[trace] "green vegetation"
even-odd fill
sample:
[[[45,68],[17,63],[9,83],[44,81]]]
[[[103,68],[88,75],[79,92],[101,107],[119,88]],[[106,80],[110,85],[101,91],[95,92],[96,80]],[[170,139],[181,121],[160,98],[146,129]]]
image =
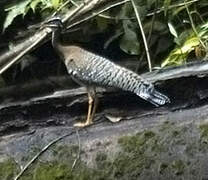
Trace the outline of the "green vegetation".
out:
[[[208,124],[202,124],[199,126],[201,134],[201,139],[202,139],[207,142],[208,142]]]
[[[133,9],[131,1],[125,3],[110,9],[102,14],[89,20],[89,23],[85,23],[83,28],[78,33],[79,39],[74,39],[75,42],[87,43],[92,42],[92,38],[96,37],[96,35],[103,35],[104,38],[101,42],[99,38],[95,40],[101,43],[102,49],[105,49],[112,45],[118,47],[124,52],[130,55],[139,55],[147,68],[147,62],[145,58],[144,43],[140,29],[142,28],[145,33],[151,59],[153,65],[162,67],[172,65],[182,65],[191,59],[193,60],[206,58],[208,47],[207,49],[208,29],[208,17],[207,13],[208,3],[206,0],[152,0],[147,1],[137,0],[135,2],[142,22],[142,26],[138,26],[138,20]],[[21,31],[26,31],[24,28],[42,21],[55,13],[62,14],[69,11],[82,4],[84,0],[76,0],[72,1],[64,0],[23,0],[14,2],[6,1],[0,2],[1,7],[3,7],[0,12],[1,17],[0,26],[3,33],[1,36],[2,40],[0,44],[7,44],[10,49],[13,45],[14,38],[18,38],[18,34],[25,34]],[[24,62],[21,66],[21,70],[27,67]],[[13,38],[9,38],[11,33]],[[137,64],[141,64],[139,60]]]
[[[101,151],[96,154],[94,158],[93,165],[88,165],[83,158],[87,155],[84,148],[81,150],[80,159],[77,159],[78,146],[70,146],[64,145],[51,147],[51,151],[53,156],[52,160],[44,160],[44,156],[30,166],[28,170],[21,176],[20,180],[43,180],[47,179],[54,180],[84,180],[90,179],[94,180],[103,179],[117,179],[121,180],[130,179],[145,179],[155,177],[158,179],[162,178],[168,178],[185,179],[189,178],[194,179],[198,178],[199,172],[201,177],[206,174],[206,169],[201,169],[201,165],[206,162],[208,151],[208,144],[200,139],[207,137],[204,130],[207,129],[207,124],[204,124],[199,127],[195,125],[189,125],[179,127],[170,123],[165,123],[161,126],[150,130],[145,130],[134,135],[130,136],[124,136],[119,139],[115,145],[119,147],[116,153],[112,156],[109,151]],[[0,178],[3,180],[8,180],[15,176],[19,170],[19,169],[13,160],[10,159],[0,164]],[[200,159],[199,154],[203,155],[203,159]],[[77,160],[75,166],[73,165],[76,159]]]
[[[17,164],[16,164],[14,160],[10,159],[7,159],[2,162],[0,162],[0,179],[3,180],[11,180],[13,176],[14,177],[19,171],[19,168]]]

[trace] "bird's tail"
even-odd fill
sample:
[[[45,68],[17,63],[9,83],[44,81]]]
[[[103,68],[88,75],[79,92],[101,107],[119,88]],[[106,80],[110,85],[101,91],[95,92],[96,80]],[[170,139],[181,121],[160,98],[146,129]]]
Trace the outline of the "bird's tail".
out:
[[[163,105],[167,103],[170,103],[170,99],[166,96],[163,94],[162,94],[155,89],[153,85],[154,84],[148,83],[150,82],[141,81],[141,83],[140,81],[137,89],[136,87],[135,93],[139,96],[147,101],[148,101],[154,105],[157,106]]]

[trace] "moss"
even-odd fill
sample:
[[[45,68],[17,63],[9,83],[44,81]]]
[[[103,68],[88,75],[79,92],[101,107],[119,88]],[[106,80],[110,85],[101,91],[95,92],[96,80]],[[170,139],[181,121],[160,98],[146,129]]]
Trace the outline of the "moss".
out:
[[[52,162],[39,163],[33,168],[35,169],[31,169],[24,174],[21,179],[22,180],[47,180],[45,179],[52,180],[69,180],[78,179],[76,178],[83,179],[81,178],[80,178],[83,174],[82,168],[80,168],[80,171],[82,171],[82,173],[78,173],[75,169],[75,171],[72,171],[72,167],[67,164],[56,161],[50,161]]]
[[[158,171],[160,174],[164,174],[164,173],[167,169],[168,168],[168,164],[166,163],[160,163],[159,166]]]
[[[201,124],[199,127],[200,136],[200,140],[199,140],[200,142],[198,146],[200,152],[202,153],[206,153],[208,148],[208,125],[207,123],[205,124]]]
[[[190,134],[194,134],[193,133],[193,129],[188,127],[183,127],[177,126],[172,123],[165,123],[159,128],[155,130],[150,131],[150,130],[139,133],[134,136],[125,136],[119,139],[119,143],[121,146],[123,151],[118,155],[114,161],[114,168],[115,176],[124,179],[146,179],[150,174],[154,176],[156,175],[159,179],[162,177],[168,177],[166,178],[175,177],[180,175],[184,175],[184,177],[189,177],[188,172],[189,172],[196,168],[194,156],[194,152],[198,153],[199,149],[198,148],[199,142],[196,135],[194,138],[190,138]],[[182,158],[178,160],[175,160],[174,161],[175,157]],[[191,170],[187,170],[189,167]],[[186,161],[189,160],[189,163]],[[189,153],[185,152],[189,151]]]
[[[5,160],[6,161],[0,163],[0,179],[3,180],[9,180],[13,179],[16,174],[17,176],[18,171],[19,173],[19,168],[18,166],[13,159],[9,159]]]
[[[36,146],[30,147],[30,152],[28,154],[30,155],[26,156],[23,156],[21,160],[24,162],[28,162],[29,161],[38,153],[42,150],[40,146],[39,148],[37,144]]]
[[[95,160],[98,162],[102,161],[106,161],[107,159],[107,154],[102,152],[100,153],[98,153]]]
[[[180,178],[187,179],[196,179],[200,168],[199,161],[201,164],[201,160],[195,155],[202,153],[200,146],[201,143],[200,138],[206,138],[208,135],[205,126],[200,126],[200,129],[191,127],[178,127],[171,123],[166,123],[158,128],[143,131],[134,135],[121,137],[118,141],[118,145],[120,149],[114,156],[108,157],[108,152],[104,147],[104,151],[101,151],[96,154],[94,166],[90,167],[81,159],[76,162],[76,166],[72,169],[72,165],[77,157],[79,146],[53,146],[52,153],[54,157],[54,161],[44,162],[43,160],[35,162],[26,172],[20,180],[43,180],[47,179],[54,180],[83,180],[87,179],[98,180],[106,179],[110,180],[141,179],[150,179],[153,177],[156,179],[176,179]],[[85,152],[81,150],[80,158]],[[202,150],[207,153],[207,147]]]
[[[199,126],[200,132],[200,136],[201,140],[207,143],[208,143],[208,124],[202,124]]]
[[[95,159],[96,163],[96,167],[99,171],[100,169],[105,171],[105,174],[109,174],[111,169],[110,167],[112,167],[112,161],[108,159],[108,157],[106,153],[102,152],[99,153],[98,152]]]
[[[164,132],[172,128],[173,126],[175,124],[169,121],[165,121],[159,128],[160,133],[161,132]]]
[[[47,180],[45,179],[52,180],[67,180],[72,178],[72,175],[71,170],[67,165],[58,163],[57,162],[53,162],[53,163],[42,164],[37,168],[34,170],[33,179],[36,180]]]
[[[101,152],[97,154],[96,161],[97,167],[93,169],[87,166],[83,161],[79,160],[76,162],[76,166],[72,169],[73,164],[75,160],[77,157],[77,153],[80,147],[76,146],[68,146],[64,145],[64,146],[60,145],[62,146],[54,146],[52,152],[54,159],[53,161],[45,162],[40,161],[38,162],[33,163],[33,164],[23,175],[20,180],[44,180],[48,179],[53,180],[79,180],[98,179],[102,180],[107,179],[105,178],[110,179],[111,173],[111,168],[108,168],[113,164],[107,159],[107,155],[105,153]]]
[[[185,165],[183,161],[181,160],[177,160],[173,161],[173,163],[171,165],[171,167],[176,175],[180,175],[184,173],[185,167]]]
[[[157,145],[157,138],[156,134],[152,131],[144,131],[144,132],[136,134],[135,136],[125,136],[119,139],[118,142],[121,146],[124,152],[120,152],[114,160],[113,165],[114,165],[114,169],[115,177],[119,178],[128,179],[128,178],[133,179],[137,179],[144,170],[147,169],[151,168],[155,161],[154,158],[154,153],[152,153],[152,149],[154,149]]]
[[[153,158],[145,155],[135,154],[131,154],[121,153],[114,159],[113,166],[114,177],[118,179],[138,179],[143,171],[145,171],[145,169],[149,169],[154,162]]]
[[[107,178],[110,180],[110,168],[108,172],[104,169],[93,169],[86,166],[83,162],[79,162],[76,167],[72,170],[72,164],[67,164],[62,162],[54,161],[50,161],[52,162],[39,163],[34,167],[26,172],[21,178],[20,180],[69,180],[85,180],[92,179],[99,180],[97,179],[103,180]]]
[[[57,146],[53,147],[53,155],[59,159],[63,160],[66,159],[73,159],[77,157],[77,154],[79,150],[79,146],[75,145],[68,146],[66,145],[59,145],[61,146]],[[83,153],[83,151],[80,152]]]
[[[125,151],[130,153],[131,152],[136,152],[140,151],[140,153],[141,153],[145,152],[143,151],[144,147],[146,147],[147,144],[154,144],[155,137],[155,133],[151,131],[145,131],[141,133],[139,133],[135,136],[127,136],[121,137],[118,141],[118,142],[122,147],[124,150]]]
[[[56,180],[63,180],[68,179],[72,180],[74,179],[78,180],[91,179],[113,179],[138,179],[144,168],[145,169],[149,169],[154,163],[153,157],[143,153],[149,145],[154,146],[157,142],[155,133],[151,131],[144,131],[143,133],[139,133],[134,136],[128,136],[122,137],[119,141],[120,146],[121,144],[122,150],[116,154],[114,158],[109,159],[107,154],[104,152],[100,152],[96,155],[95,162],[96,165],[93,169],[88,167],[85,163],[79,160],[72,172],[71,168],[77,154],[78,148],[73,146],[70,147],[66,146],[58,146],[53,149],[53,154],[56,160],[52,162],[38,163],[34,166],[25,174],[21,180],[41,180],[45,179]]]

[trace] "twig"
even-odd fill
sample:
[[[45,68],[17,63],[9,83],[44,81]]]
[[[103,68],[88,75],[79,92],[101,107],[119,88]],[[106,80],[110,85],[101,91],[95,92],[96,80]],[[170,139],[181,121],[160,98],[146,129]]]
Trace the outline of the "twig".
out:
[[[123,20],[136,19],[135,17],[123,18],[115,17],[107,15],[101,14],[99,14],[99,18],[100,17],[107,19],[119,20]],[[158,14],[164,11],[165,7],[161,7],[159,8],[153,12],[148,13],[146,16],[152,16],[156,14]],[[171,9],[183,6],[185,5],[185,3],[181,3],[177,4],[171,5],[167,8],[170,9]],[[193,2],[197,2],[200,0],[194,0],[186,2],[186,4],[190,4],[195,3]]]
[[[78,141],[78,149],[79,147],[77,154],[77,156],[72,165],[71,171],[73,171],[74,168],[76,164],[80,157],[81,146],[79,133],[77,129],[76,132],[76,133]]]
[[[116,39],[123,34],[125,33],[122,31],[120,32],[119,32],[116,34],[115,34],[108,39],[104,44],[104,47],[102,48],[107,49],[109,45],[110,44]]]
[[[66,6],[70,1],[68,0],[66,2],[59,7],[56,11],[56,12],[53,13],[52,16],[56,16],[58,12],[62,10],[62,8]]]
[[[38,153],[24,166],[26,167],[23,167],[19,174],[14,178],[14,180],[18,180],[29,167],[29,165],[30,167],[32,163],[36,161],[34,160],[37,160],[39,156],[43,154],[46,150],[54,144],[63,139],[67,137],[68,136],[72,135],[74,132],[75,131],[73,131],[69,133],[57,138],[58,139],[56,139],[52,141],[47,145]]]
[[[79,4],[81,5],[77,7],[72,11],[73,12],[68,14],[64,17],[63,22],[69,21],[68,20],[68,19],[76,15],[80,10],[84,8],[85,4],[83,3],[81,4]]]
[[[130,2],[130,0],[121,0],[123,1],[119,1],[119,2],[108,5],[107,7],[102,9],[97,12],[93,13],[85,18],[84,18],[81,20],[71,24],[68,26],[67,25],[67,29],[68,29],[76,25],[81,24],[81,23],[90,19],[108,10],[112,8],[123,4],[127,2]]]
[[[107,15],[102,14],[98,14],[98,16],[103,18],[108,19],[119,20],[117,19],[122,20],[136,19],[134,17],[130,18],[122,18],[114,17]],[[77,3],[72,0],[71,0],[72,4],[76,6],[77,8],[79,5]]]
[[[130,18],[126,17],[122,17],[124,18],[119,17],[115,17],[103,14],[99,14],[98,16],[106,19],[115,20],[131,20],[136,18],[134,17],[128,17]]]
[[[75,2],[72,0],[69,1],[75,6],[78,7],[79,5]]]
[[[167,8],[170,9],[178,7],[186,5],[185,4],[189,5],[187,4],[191,4],[195,2],[198,2],[200,0],[191,0],[193,1],[189,1],[185,3],[182,3],[171,5]],[[164,12],[165,7],[162,7],[160,8],[155,12],[153,12],[146,15],[149,16],[155,15],[153,14],[156,13],[157,14],[162,12],[163,10]]]
[[[152,33],[153,29],[156,16],[156,9],[154,11],[154,13],[152,19],[152,21],[150,29],[148,33],[147,41],[149,45],[150,44],[151,38]],[[138,72],[139,68],[141,63],[140,62],[142,62],[143,57],[144,59],[145,53],[144,51],[143,51],[139,60],[139,63],[138,64],[135,71]],[[156,8],[157,5],[157,1],[154,3],[156,4],[155,7]]]
[[[0,70],[0,74],[1,74],[5,71],[12,65],[25,55],[25,54],[36,46],[42,39],[42,37],[38,38],[40,39],[36,39],[36,41],[32,44],[22,51],[14,58],[1,69]]]
[[[75,2],[72,0],[69,1],[75,6],[78,7],[80,6]]]
[[[144,44],[147,57],[148,64],[150,73],[152,70],[151,60],[148,47],[146,37],[143,29],[142,24],[139,13],[136,7],[136,5],[134,1],[135,0],[131,0],[132,5],[137,19],[140,29],[143,39]]]
[[[202,40],[201,39],[198,33],[194,24],[193,19],[191,15],[187,5],[186,0],[184,0],[184,4],[188,15],[191,22],[191,25],[193,30],[195,34],[199,40],[199,41],[205,50],[207,50],[206,46]]]

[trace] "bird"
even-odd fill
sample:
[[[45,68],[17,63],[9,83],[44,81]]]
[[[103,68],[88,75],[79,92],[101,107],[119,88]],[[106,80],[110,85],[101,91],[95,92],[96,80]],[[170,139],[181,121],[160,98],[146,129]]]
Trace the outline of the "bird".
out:
[[[107,58],[94,53],[79,46],[72,44],[66,45],[61,42],[61,33],[64,26],[62,21],[60,17],[54,17],[44,22],[44,26],[50,28],[52,32],[52,46],[63,61],[67,69],[69,75],[71,75],[72,79],[79,84],[86,87],[88,95],[88,111],[87,118],[85,122],[81,122],[74,124],[74,126],[81,127],[89,126],[93,123],[93,119],[95,114],[98,101],[98,99],[96,96],[96,87],[100,86],[105,88],[112,87],[122,89],[122,90],[131,92],[154,105],[157,106],[163,105],[167,103],[170,103],[170,99],[165,95],[161,93],[155,89],[153,84],[147,81],[136,73],[124,67],[118,65]]]

